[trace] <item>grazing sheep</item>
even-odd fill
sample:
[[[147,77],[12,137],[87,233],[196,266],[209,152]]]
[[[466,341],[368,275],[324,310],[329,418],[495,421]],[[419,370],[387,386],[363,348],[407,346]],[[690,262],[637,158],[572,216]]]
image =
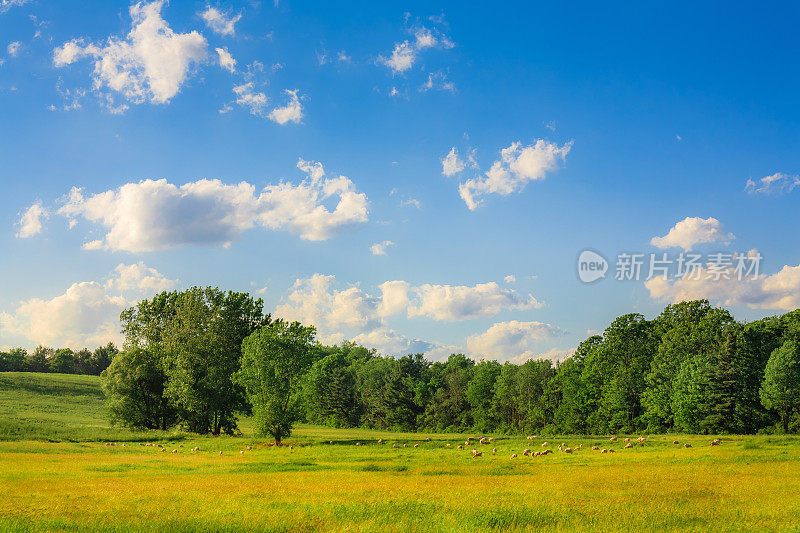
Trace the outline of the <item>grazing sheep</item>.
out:
[[[601,453],[608,453],[608,450],[607,449],[603,449],[602,448]]]
[[[571,454],[573,452],[572,448],[566,447],[568,448],[564,448],[563,451],[565,453]]]
[[[458,450],[462,450],[463,449],[463,445],[458,445],[457,448]]]
[[[513,458],[517,458],[517,454],[515,453],[511,455],[512,460]]]
[[[541,446],[543,447],[547,447],[548,443],[546,441],[542,443]]]
[[[290,445],[290,451],[293,450],[293,445]]]
[[[177,453],[178,450],[177,449],[173,449],[171,453]]]
[[[635,440],[637,440],[637,442],[644,443],[646,439],[643,437],[639,437]]]
[[[418,442],[417,444],[414,444],[414,448],[418,448],[419,446]]]
[[[223,454],[223,452],[221,451],[219,451],[219,455],[222,456]]]
[[[478,450],[473,450],[473,458],[482,457],[482,452],[476,451]]]
[[[394,443],[393,446],[393,448],[398,449],[396,448],[400,448],[399,447],[397,443]]]
[[[497,450],[495,449],[497,448],[493,448],[492,450],[492,454],[495,455]]]
[[[675,441],[674,439],[673,444],[676,445],[680,444],[680,442],[676,440]]]
[[[627,449],[634,447],[632,446],[634,445],[629,442],[625,444],[624,448]]]
[[[446,443],[445,446],[446,447],[451,447],[451,444],[450,443]]]
[[[685,443],[684,446],[684,448],[692,448],[692,445],[689,443]]]
[[[608,453],[615,453],[615,451],[616,450],[612,449],[607,450],[610,452]]]
[[[378,444],[382,444],[384,443],[383,439],[378,439]]]
[[[479,441],[480,444],[484,444],[486,443],[486,439],[485,437],[481,437],[481,439]]]
[[[427,442],[430,442],[431,441],[430,437],[425,437],[425,439],[423,439]]]
[[[252,446],[249,445],[245,448],[249,451],[253,450],[252,449]]]
[[[630,438],[628,437],[627,436],[624,440],[625,443],[630,442]]]
[[[612,436],[609,440],[611,442],[613,442],[617,440],[617,437],[616,436]]]
[[[489,443],[492,443],[493,441],[493,437],[489,437],[488,440]]]
[[[531,452],[531,450],[529,449],[525,449],[523,452],[523,456],[529,456]]]
[[[357,446],[360,446],[360,443],[358,442],[354,444]]]
[[[471,437],[467,437],[467,442],[469,442],[473,440],[473,438]]]
[[[404,442],[403,447],[406,448],[407,446],[406,442],[405,444]]]
[[[717,446],[721,444],[721,442],[719,439],[715,439],[710,442],[711,446]]]
[[[542,452],[542,455],[546,455],[554,452],[550,449],[547,449]]]
[[[240,453],[243,457],[244,454],[244,451],[240,451]]]

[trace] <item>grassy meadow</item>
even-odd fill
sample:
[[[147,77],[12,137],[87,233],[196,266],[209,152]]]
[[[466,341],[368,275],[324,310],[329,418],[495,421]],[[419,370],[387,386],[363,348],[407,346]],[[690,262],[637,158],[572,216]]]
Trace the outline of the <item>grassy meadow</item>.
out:
[[[472,458],[471,449],[457,450],[467,435],[439,434],[409,434],[299,426],[285,447],[275,448],[263,439],[254,438],[245,419],[240,437],[203,437],[177,432],[135,432],[109,426],[97,377],[0,372],[0,530],[147,531],[393,531],[534,530],[553,531],[670,530],[693,531],[800,531],[800,438],[786,436],[720,436],[723,445],[710,447],[711,436],[648,436],[645,445],[623,450],[623,436],[611,444],[607,438],[566,436],[539,438],[496,436],[493,445],[475,445],[484,457]],[[557,452],[543,457],[523,457],[525,447],[541,451],[544,439],[553,450],[559,443],[584,447],[571,454]],[[615,449],[616,453],[604,454],[591,450],[592,444]],[[691,449],[672,444],[673,439],[693,444]],[[147,442],[163,445],[167,451],[140,444]]]

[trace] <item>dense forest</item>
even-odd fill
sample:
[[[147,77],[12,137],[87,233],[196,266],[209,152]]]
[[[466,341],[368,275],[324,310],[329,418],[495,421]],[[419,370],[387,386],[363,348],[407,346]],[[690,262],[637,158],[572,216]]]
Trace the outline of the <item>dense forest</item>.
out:
[[[670,305],[652,321],[633,313],[616,318],[603,333],[582,341],[573,356],[556,365],[546,360],[529,360],[522,364],[476,361],[462,354],[453,354],[444,362],[429,362],[421,353],[389,358],[352,343],[329,347],[314,341],[314,328],[272,319],[263,313],[262,302],[242,293],[196,288],[180,292],[164,292],[121,313],[125,345],[120,353],[111,345],[90,352],[40,349],[28,357],[21,349],[0,356],[0,369],[101,373],[114,421],[128,426],[165,429],[176,425],[200,433],[237,432],[237,414],[253,414],[261,432],[279,439],[288,435],[294,422],[303,421],[339,427],[366,427],[402,430],[596,434],[647,432],[732,433],[797,432],[800,428],[800,310],[748,323],[737,322],[729,312],[701,300]]]

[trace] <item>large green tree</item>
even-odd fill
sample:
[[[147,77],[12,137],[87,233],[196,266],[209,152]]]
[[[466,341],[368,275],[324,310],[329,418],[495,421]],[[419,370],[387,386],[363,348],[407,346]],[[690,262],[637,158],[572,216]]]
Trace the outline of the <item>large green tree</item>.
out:
[[[760,395],[764,408],[778,412],[784,433],[789,431],[789,420],[793,413],[797,411],[800,400],[800,348],[794,340],[787,340],[778,348],[773,351],[767,363],[763,383],[760,389]]]
[[[288,323],[282,320],[277,320],[269,324],[264,325],[245,338],[242,347],[241,365],[235,376],[235,381],[244,388],[253,410],[256,432],[261,435],[270,434],[278,445],[291,434],[292,427],[301,415],[298,399],[299,383],[312,364],[315,332],[315,327],[303,326],[297,322]]]

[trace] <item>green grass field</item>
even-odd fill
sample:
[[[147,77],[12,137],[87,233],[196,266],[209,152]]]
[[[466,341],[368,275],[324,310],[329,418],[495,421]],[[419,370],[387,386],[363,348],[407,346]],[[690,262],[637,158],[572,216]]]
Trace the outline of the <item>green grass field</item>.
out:
[[[406,434],[299,426],[290,440],[293,447],[276,448],[251,436],[247,421],[242,421],[243,437],[199,437],[180,433],[136,432],[108,427],[97,377],[0,373],[0,530],[136,531],[448,531],[481,530],[608,531],[616,530],[747,531],[800,531],[800,439],[793,437],[749,437],[721,436],[722,446],[711,447],[709,436],[648,436],[645,445],[623,450],[623,439],[564,437],[546,439],[553,449],[562,442],[583,448],[570,455],[557,452],[543,457],[522,457],[523,449],[541,450],[542,439],[496,436],[493,445],[475,445],[484,455],[473,459],[470,450],[456,450],[466,435]],[[604,455],[590,449],[593,444],[616,449],[616,453]],[[139,442],[155,442],[167,447],[167,453]],[[671,444],[674,439],[694,445],[689,449]]]

